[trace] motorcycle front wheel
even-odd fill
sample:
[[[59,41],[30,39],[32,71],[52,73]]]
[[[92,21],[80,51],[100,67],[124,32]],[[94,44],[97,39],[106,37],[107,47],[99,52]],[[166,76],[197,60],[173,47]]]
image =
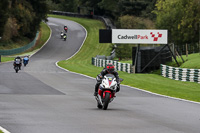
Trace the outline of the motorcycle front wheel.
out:
[[[106,93],[105,96],[105,98],[103,104],[103,110],[106,110],[110,101],[110,93]]]

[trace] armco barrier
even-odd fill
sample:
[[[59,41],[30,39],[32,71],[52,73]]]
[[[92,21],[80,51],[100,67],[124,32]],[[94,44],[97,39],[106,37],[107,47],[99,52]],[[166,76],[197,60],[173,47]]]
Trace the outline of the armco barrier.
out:
[[[36,36],[33,41],[26,45],[22,47],[14,49],[4,50],[0,50],[0,55],[12,55],[16,54],[21,53],[34,46],[38,37],[39,33],[38,31],[36,34]]]
[[[117,61],[109,60],[100,59],[96,58],[93,57],[92,59],[92,63],[94,66],[101,67],[105,67],[108,63],[112,63],[115,67],[116,70],[119,71],[123,71],[128,73],[132,73],[132,68],[131,64],[125,63],[121,63]]]
[[[165,77],[176,80],[185,81],[195,82],[200,83],[200,69],[194,69],[180,68],[168,66],[161,64],[161,72],[163,77]]]
[[[109,19],[105,17],[94,15],[87,15],[75,13],[70,12],[56,11],[52,10],[51,13],[51,14],[58,15],[68,16],[72,17],[87,18],[91,18],[101,20],[105,25],[107,29],[116,29],[116,27],[111,23],[110,19]]]

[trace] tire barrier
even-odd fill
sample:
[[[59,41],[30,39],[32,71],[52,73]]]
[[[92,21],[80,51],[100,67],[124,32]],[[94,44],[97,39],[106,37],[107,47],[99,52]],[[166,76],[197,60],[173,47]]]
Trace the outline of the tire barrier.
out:
[[[128,63],[119,63],[121,62],[111,60],[99,59],[95,57],[92,58],[92,63],[94,66],[101,67],[107,67],[105,66],[109,63],[111,63],[116,67],[114,68],[118,71],[123,71],[128,73],[132,73],[132,65]]]
[[[172,56],[168,48],[167,47],[165,48],[161,51],[161,49],[165,46],[161,46],[157,47],[141,47],[140,46],[139,51],[137,47],[132,47],[132,58],[132,62],[136,63],[136,73],[148,73],[152,71],[157,70],[160,68],[160,64],[165,64],[167,62],[171,62],[172,60]],[[155,60],[148,65],[147,64],[158,54],[159,54],[155,59]],[[137,52],[138,50],[138,54]]]
[[[12,55],[24,52],[25,51],[34,46],[38,37],[39,33],[38,31],[36,34],[36,36],[33,41],[26,45],[22,47],[14,49],[4,50],[0,50],[0,55]]]
[[[195,82],[200,83],[200,69],[193,69],[181,68],[173,67],[161,64],[161,72],[163,77],[165,77],[176,80],[185,81]]]

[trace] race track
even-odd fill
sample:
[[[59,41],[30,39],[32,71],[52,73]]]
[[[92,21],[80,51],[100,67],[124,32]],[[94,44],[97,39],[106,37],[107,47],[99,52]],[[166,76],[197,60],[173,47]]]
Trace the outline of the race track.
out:
[[[95,79],[87,77],[60,69],[54,64],[58,61],[69,58],[77,52],[81,46],[86,36],[86,32],[84,28],[78,24],[74,22],[66,20],[54,18],[48,18],[49,20],[48,24],[52,30],[52,35],[48,43],[38,52],[30,58],[30,63],[16,74],[11,63],[0,63],[0,125],[12,133],[108,133],[106,132],[115,133],[200,133],[200,104],[182,101],[151,94],[125,86],[122,86],[120,91],[117,95],[116,99],[109,105],[108,110],[101,110],[97,109],[95,100],[93,94],[94,91]],[[60,40],[60,32],[62,31],[65,24],[69,27],[67,41]]]

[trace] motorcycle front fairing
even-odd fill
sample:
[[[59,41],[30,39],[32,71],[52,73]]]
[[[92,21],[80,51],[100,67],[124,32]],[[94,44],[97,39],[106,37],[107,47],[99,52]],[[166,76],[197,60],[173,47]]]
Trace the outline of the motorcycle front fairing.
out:
[[[110,98],[113,98],[115,95],[116,90],[117,86],[116,77],[115,79],[114,75],[108,74],[106,75],[105,75],[103,79],[101,84],[100,85],[98,94],[103,98],[105,98],[105,93],[110,93]]]

